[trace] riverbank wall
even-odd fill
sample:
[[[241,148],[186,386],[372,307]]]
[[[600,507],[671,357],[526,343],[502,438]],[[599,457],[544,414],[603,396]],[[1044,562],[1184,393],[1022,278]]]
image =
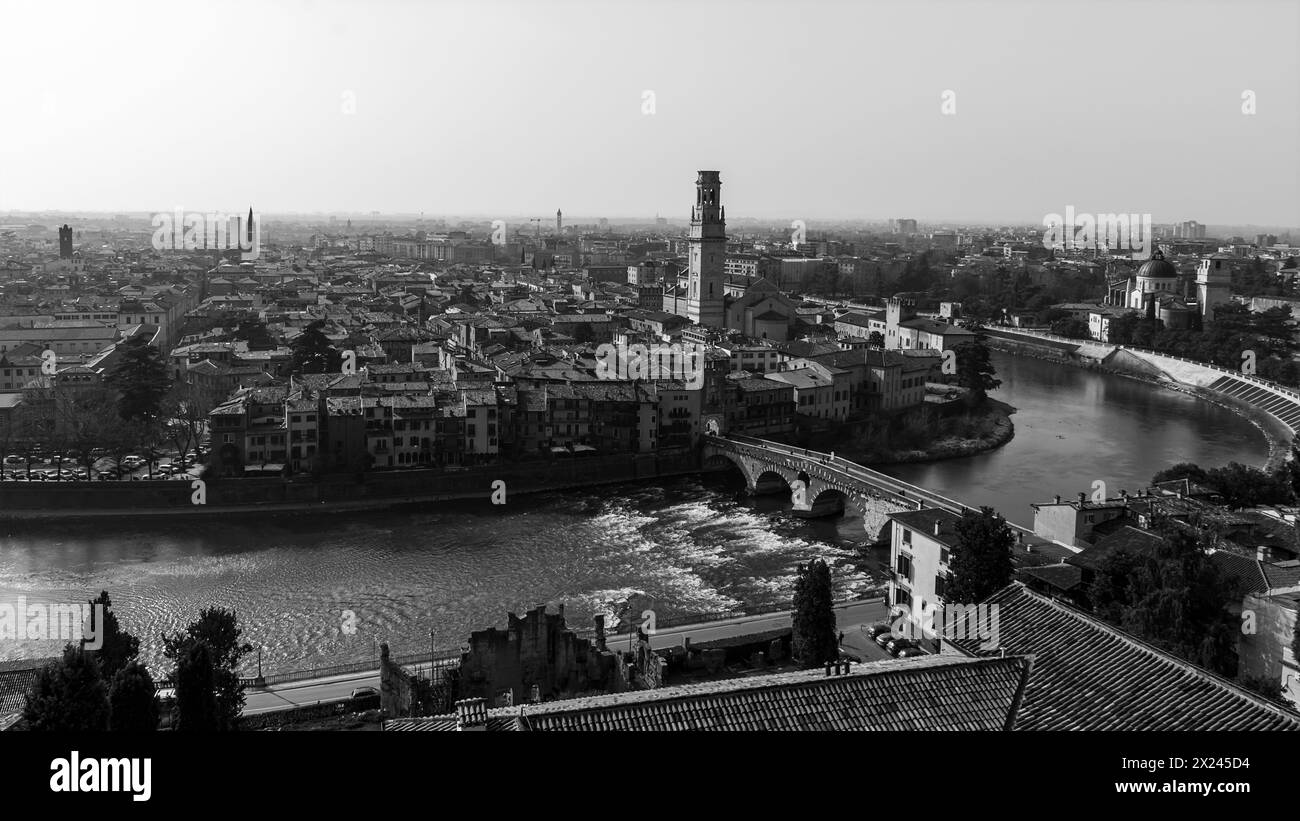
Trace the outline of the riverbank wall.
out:
[[[1269,455],[1261,468],[1271,470],[1286,461],[1293,435],[1290,429],[1274,416],[1242,400],[1209,389],[1203,386],[1175,380],[1144,360],[1134,356],[1112,358],[1102,361],[1074,353],[1077,348],[1062,342],[1046,339],[1009,338],[989,334],[985,344],[991,349],[1018,356],[1025,356],[1068,365],[1082,369],[1112,374],[1139,381],[1161,389],[1178,391],[1226,409],[1245,419],[1257,428],[1265,438],[1269,449]]]
[[[288,479],[278,477],[222,478],[205,480],[201,497],[190,481],[179,480],[60,483],[0,482],[0,520],[159,516],[207,516],[232,514],[298,512],[327,513],[454,500],[508,501],[509,496],[699,473],[698,450],[685,448],[653,453],[578,457],[532,462],[505,463],[453,471],[416,469],[327,475],[317,480],[307,477]]]

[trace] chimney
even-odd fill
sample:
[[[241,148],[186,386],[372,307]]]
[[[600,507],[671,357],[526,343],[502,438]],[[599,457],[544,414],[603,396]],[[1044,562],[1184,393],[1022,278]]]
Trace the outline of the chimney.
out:
[[[1081,506],[1086,503],[1087,495],[1085,492],[1078,492],[1078,501]]]
[[[530,686],[529,697],[529,701],[534,704],[541,703],[540,685],[534,683]]]
[[[940,529],[941,525],[939,520],[934,521],[934,527],[933,531],[936,536],[940,535]]]
[[[487,719],[487,707],[483,698],[472,698],[470,699],[463,699],[456,702],[457,731],[486,731]]]
[[[594,617],[595,625],[595,629],[596,647],[598,651],[604,651],[606,648],[605,623],[605,618],[603,614],[598,614]]]
[[[1269,547],[1261,545],[1257,547],[1257,560],[1261,562],[1268,562],[1271,558],[1271,552]]]
[[[1122,501],[1127,502],[1128,494],[1127,489],[1121,489],[1119,492],[1119,496]]]
[[[1055,498],[1055,504],[1060,504],[1061,502],[1061,497],[1058,493],[1054,498]]]

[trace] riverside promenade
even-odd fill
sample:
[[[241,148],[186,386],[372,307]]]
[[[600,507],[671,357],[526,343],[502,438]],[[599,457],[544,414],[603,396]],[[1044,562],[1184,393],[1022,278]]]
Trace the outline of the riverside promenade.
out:
[[[275,684],[263,688],[247,687],[243,715],[252,715],[347,700],[355,689],[363,687],[379,688],[379,669],[340,673]],[[757,614],[669,627],[656,631],[650,638],[652,649],[659,650],[682,645],[688,638],[693,646],[723,639],[753,635],[792,627],[792,611],[782,610],[776,612]],[[845,649],[852,648],[848,636],[859,637],[863,635],[862,627],[886,620],[889,612],[881,598],[843,601],[834,605],[838,628],[846,634]],[[629,641],[629,634],[607,634],[607,646],[614,650],[621,650],[620,643]],[[428,670],[432,661],[404,663],[409,670]],[[450,663],[459,655],[443,651],[437,664]],[[432,652],[424,657],[432,659]]]

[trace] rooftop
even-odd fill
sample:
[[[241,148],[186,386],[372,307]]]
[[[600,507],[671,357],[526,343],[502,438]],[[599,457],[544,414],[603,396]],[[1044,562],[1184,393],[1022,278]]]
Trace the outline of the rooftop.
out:
[[[684,730],[711,731],[761,730],[862,731],[1006,730],[1014,728],[1019,700],[1030,678],[1032,659],[1019,657],[972,659],[927,655],[919,658],[853,665],[847,673],[829,676],[823,668],[604,695],[483,711],[473,719],[485,723],[488,729],[518,729],[535,731]],[[448,730],[457,727],[455,715],[428,718],[398,719],[385,723],[385,730]]]
[[[1067,605],[1028,590],[1022,583],[1012,583],[985,601],[998,607],[998,650],[980,651],[980,638],[951,641],[952,646],[973,657],[985,654],[1034,655],[1033,675],[1016,722],[1016,730],[1104,730],[1127,731],[1224,730],[1300,730],[1300,716]]]

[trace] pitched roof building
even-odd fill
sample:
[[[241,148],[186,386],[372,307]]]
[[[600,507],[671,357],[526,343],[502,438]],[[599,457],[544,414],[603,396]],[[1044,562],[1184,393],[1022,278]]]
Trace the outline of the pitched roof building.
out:
[[[485,729],[542,731],[677,730],[715,731],[760,730],[920,731],[951,730],[1003,731],[1015,728],[1019,706],[1031,675],[1032,659],[1023,657],[978,659],[931,656],[864,664],[834,675],[822,669],[782,673],[485,710],[480,699],[458,702],[458,715],[390,720],[383,725],[385,730],[450,730]]]
[[[946,642],[969,656],[1034,655],[1033,675],[1016,722],[1016,730],[1105,730],[1128,731],[1212,730],[1300,730],[1300,716],[1067,605],[1031,591],[1018,582],[1010,584],[984,602],[996,607],[999,649],[981,651],[979,637]]]

